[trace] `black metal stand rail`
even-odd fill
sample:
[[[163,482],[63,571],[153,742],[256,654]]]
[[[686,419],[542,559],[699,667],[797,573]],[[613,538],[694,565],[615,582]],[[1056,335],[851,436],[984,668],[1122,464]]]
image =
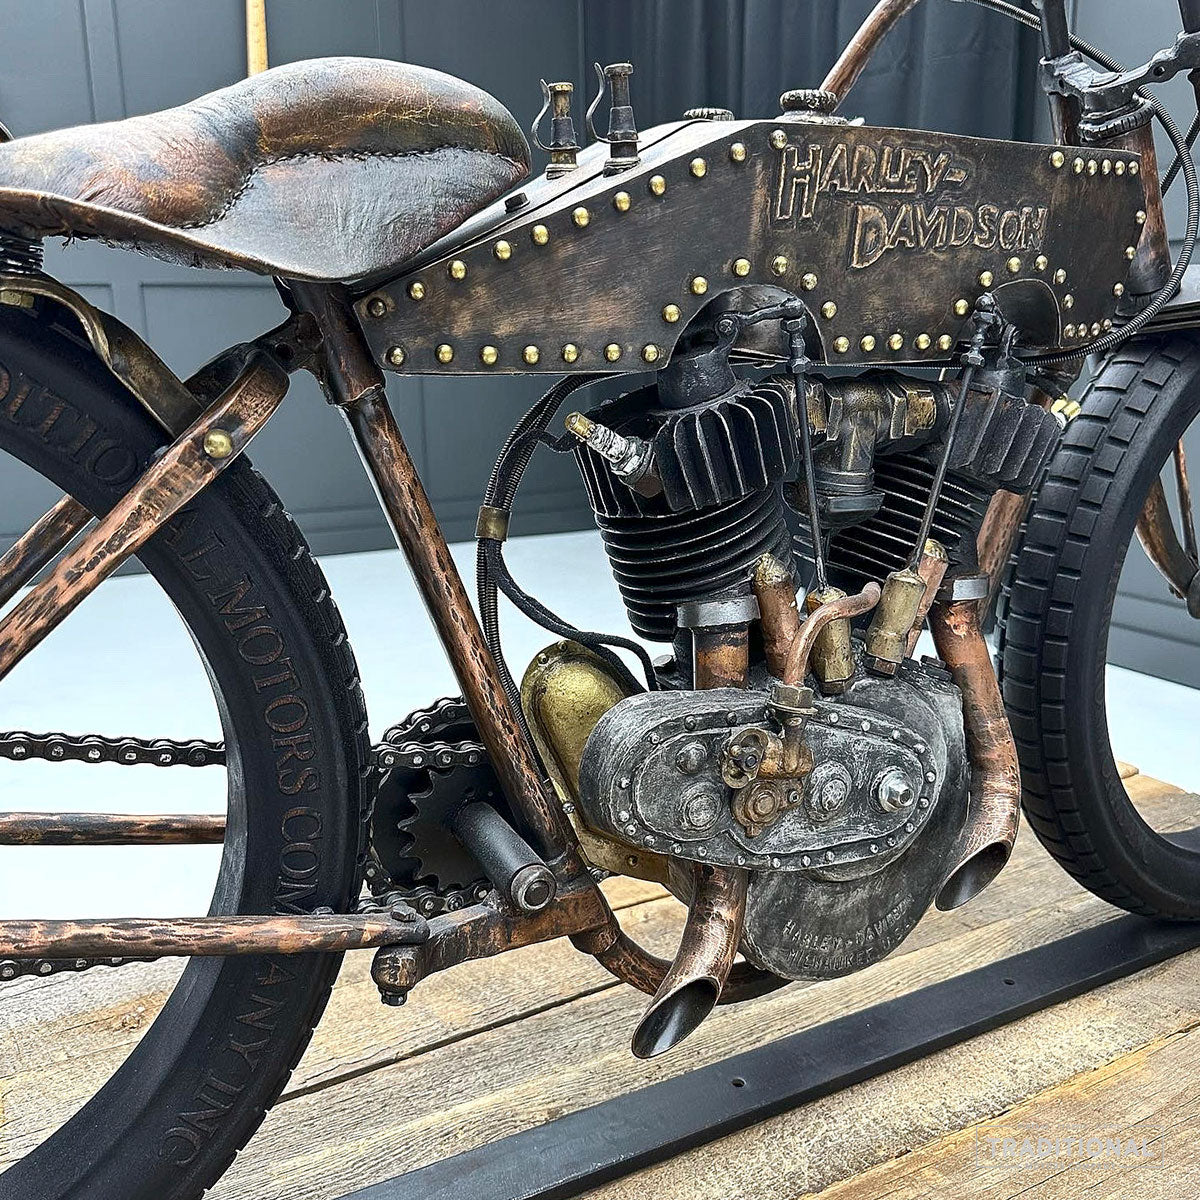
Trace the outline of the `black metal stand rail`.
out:
[[[342,1200],[562,1200],[983,1033],[1152,966],[1200,945],[1200,925],[1163,923],[1125,916],[696,1070],[579,1111],[356,1192]]]

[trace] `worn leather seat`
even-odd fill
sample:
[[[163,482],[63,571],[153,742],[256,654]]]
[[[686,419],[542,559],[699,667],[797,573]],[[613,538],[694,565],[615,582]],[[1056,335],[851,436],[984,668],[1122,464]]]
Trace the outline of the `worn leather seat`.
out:
[[[0,227],[34,238],[57,235],[103,239],[186,265],[242,268],[276,276],[320,280],[357,280],[387,271],[445,234],[528,174],[530,150],[510,113],[486,92],[438,71],[383,60],[345,57],[302,61],[267,71],[173,109],[135,118],[20,138],[0,146]]]

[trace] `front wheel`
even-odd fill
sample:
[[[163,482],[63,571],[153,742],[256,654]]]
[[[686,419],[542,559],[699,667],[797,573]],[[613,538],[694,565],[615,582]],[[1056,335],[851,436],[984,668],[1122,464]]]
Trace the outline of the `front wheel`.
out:
[[[1127,789],[1110,745],[1105,672],[1112,657],[1113,607],[1127,554],[1141,556],[1136,530],[1147,501],[1183,495],[1167,503],[1181,546],[1186,543],[1195,557],[1187,488],[1179,488],[1177,455],[1183,456],[1183,436],[1200,411],[1200,340],[1182,334],[1132,340],[1104,362],[1082,399],[1082,412],[1069,426],[1034,498],[1008,583],[999,649],[1003,695],[1020,756],[1026,817],[1045,847],[1078,882],[1112,904],[1144,915],[1181,919],[1200,919],[1200,831],[1187,829],[1186,811],[1147,811]],[[1156,577],[1148,612],[1162,614],[1164,604],[1186,612],[1184,597]]]
[[[167,687],[212,686],[205,702],[225,741],[225,766],[203,769],[227,818],[224,841],[211,884],[211,913],[300,913],[325,905],[344,912],[357,895],[363,858],[366,720],[352,656],[328,589],[298,532],[267,485],[244,460],[233,465],[145,546],[139,558],[182,619],[204,669],[167,682]],[[108,1079],[73,1078],[65,1105],[71,1118],[37,1146],[22,1145],[10,1121],[0,1157],[0,1196],[11,1200],[194,1200],[219,1177],[277,1098],[322,1012],[338,968],[339,956],[191,959],[157,1017]],[[97,514],[107,512],[147,466],[163,435],[85,346],[24,312],[0,313],[0,439],[5,471],[35,473]],[[162,666],[146,657],[134,620],[106,629],[124,639],[119,672],[90,680],[86,646],[78,661],[79,694],[103,695],[114,720],[161,682]],[[46,692],[36,649],[0,685],[0,728],[36,728],[42,720],[76,733],[71,712],[31,713],[28,703]],[[155,891],[170,881],[171,849],[141,848],[133,852],[148,856],[143,915],[158,915]],[[39,916],[45,890],[26,894],[13,884],[14,865],[0,889],[0,916]],[[46,792],[47,807],[79,807],[69,774]],[[3,762],[3,790],[11,803],[32,763]],[[5,855],[80,855],[91,851],[17,847]],[[118,582],[109,583],[50,639],[63,635]],[[172,771],[160,774],[163,807],[171,810]],[[86,767],[98,788],[113,787],[103,767]],[[130,734],[159,732],[152,728],[97,731]],[[22,989],[21,979],[0,987]]]

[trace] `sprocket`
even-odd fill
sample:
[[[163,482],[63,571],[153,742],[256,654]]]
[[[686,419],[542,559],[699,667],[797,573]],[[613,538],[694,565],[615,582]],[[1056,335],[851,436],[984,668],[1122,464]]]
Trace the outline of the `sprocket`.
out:
[[[456,810],[469,800],[484,800],[503,809],[503,794],[494,771],[486,759],[472,763],[453,762],[448,766],[439,765],[445,756],[438,749],[477,741],[478,734],[461,700],[440,701],[433,708],[386,735],[386,743],[403,742],[410,750],[416,743],[430,748],[429,763],[418,767],[409,762],[382,769],[377,781],[370,836],[371,850],[366,882],[374,895],[427,887],[439,894],[465,891],[487,882],[477,861],[449,830],[449,821]]]

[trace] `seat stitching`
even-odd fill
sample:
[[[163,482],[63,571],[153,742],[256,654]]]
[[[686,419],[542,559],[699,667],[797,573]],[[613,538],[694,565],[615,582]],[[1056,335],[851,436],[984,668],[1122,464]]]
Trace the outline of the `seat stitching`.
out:
[[[231,193],[219,211],[206,219],[170,226],[179,230],[204,228],[217,222],[227,214],[250,187],[256,174],[266,167],[284,162],[308,158],[318,158],[326,161],[353,160],[365,161],[374,158],[395,158],[414,157],[436,153],[447,149],[488,155],[508,163],[522,171],[526,169],[524,164],[508,156],[496,152],[453,143],[413,150],[378,151],[370,150],[329,152],[317,150],[299,151],[262,160],[253,166],[240,186]]]

